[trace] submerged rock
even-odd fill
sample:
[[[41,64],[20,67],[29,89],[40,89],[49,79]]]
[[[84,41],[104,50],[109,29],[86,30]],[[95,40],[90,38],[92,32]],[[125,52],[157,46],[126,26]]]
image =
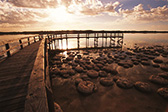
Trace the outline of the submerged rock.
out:
[[[99,74],[98,73],[97,71],[93,70],[89,70],[88,72],[87,70],[87,75],[92,78],[97,78]]]
[[[69,78],[71,76],[68,74],[63,74],[62,77],[65,78]]]
[[[75,66],[75,70],[80,73],[84,72],[84,69],[81,67],[77,66],[76,68]]]
[[[99,71],[99,76],[102,77],[107,77],[109,75],[104,71]]]
[[[107,66],[103,67],[103,70],[107,72],[108,73],[112,73],[110,74],[114,75],[118,74],[117,70],[113,69],[111,66]]]
[[[98,64],[95,65],[101,69],[102,67],[103,69],[103,65],[98,63]]]
[[[77,55],[77,58],[80,59],[83,57],[81,55]]]
[[[163,70],[168,72],[168,64],[164,65],[161,65],[161,67],[159,67]]]
[[[122,88],[128,89],[133,87],[133,83],[129,80],[125,78],[118,78],[116,82],[117,86],[121,87]]]
[[[87,68],[89,70],[93,69],[93,66],[91,65],[85,64],[85,68]]]
[[[70,69],[66,72],[70,75],[75,75],[75,71],[71,69]]]
[[[63,112],[60,106],[59,107],[59,103],[58,105],[55,101],[54,104],[54,111],[57,112]]]
[[[76,78],[75,81],[75,85],[77,86],[80,82],[84,81],[80,78]]]
[[[56,56],[51,59],[53,60],[61,61],[59,60],[61,60],[61,56]]]
[[[148,93],[152,91],[151,86],[147,83],[138,81],[138,83],[137,81],[134,85],[136,88],[137,89],[142,92],[147,92]]]
[[[156,58],[153,56],[147,56],[149,57],[147,58],[152,60]]]
[[[153,64],[152,66],[156,68],[159,68],[161,66],[157,64]]]
[[[112,78],[106,77],[105,78],[101,78],[100,80],[100,84],[102,84],[104,86],[112,86],[114,83]]]
[[[168,73],[166,72],[162,72],[164,73],[160,73],[157,75],[166,79],[168,79]]]
[[[60,69],[58,68],[52,68],[52,70],[50,70],[50,73],[54,75],[59,75],[60,73]]]
[[[151,75],[149,78],[150,81],[157,84],[167,85],[168,84],[168,80],[158,75]]]
[[[151,64],[147,61],[141,61],[141,64],[147,66],[149,66]]]
[[[154,59],[153,61],[156,63],[163,63],[163,61],[159,59]]]
[[[78,84],[77,89],[80,93],[81,93],[85,95],[87,95],[91,94],[96,91],[97,87],[96,86],[93,82],[89,81],[82,81]]]
[[[53,64],[60,65],[64,64],[63,63],[62,61],[53,61]]]
[[[82,75],[81,78],[85,81],[90,81],[91,79],[87,76],[89,75]]]
[[[72,57],[67,57],[66,59],[67,61],[71,61],[75,58],[71,56]]]
[[[168,100],[168,88],[159,88],[157,91],[158,94],[164,98]]]

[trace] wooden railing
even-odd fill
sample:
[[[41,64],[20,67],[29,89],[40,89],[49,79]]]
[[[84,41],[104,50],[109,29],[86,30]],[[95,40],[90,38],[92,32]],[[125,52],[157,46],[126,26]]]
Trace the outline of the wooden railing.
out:
[[[80,31],[76,32],[62,32],[61,34],[61,32],[54,34],[48,34],[47,37],[50,42],[49,43],[49,49],[52,50],[66,50],[70,49],[68,47],[68,40],[72,39],[76,39],[77,47],[76,49],[84,49],[80,47],[80,43],[81,39],[86,39],[86,48],[89,48],[89,43],[90,43],[89,39],[91,39],[93,40],[94,48],[101,48],[99,47],[104,48],[113,47],[120,48],[122,47],[124,34],[122,33],[114,33],[103,31],[104,32],[97,31],[87,32]],[[66,42],[66,48],[63,49],[63,40],[65,40],[65,41],[64,45]],[[61,46],[60,48],[57,48],[57,44]],[[100,46],[99,40],[101,41],[101,45]]]
[[[54,110],[54,106],[52,95],[51,83],[50,82],[51,80],[49,75],[49,71],[48,54],[48,47],[47,49],[48,39],[44,37],[40,44],[39,48],[35,61],[33,69],[31,73],[31,74],[28,87],[28,92],[26,97],[25,106],[24,112],[53,112]]]
[[[18,39],[15,39],[3,42],[0,42],[0,47],[5,47],[5,50],[0,51],[0,55],[4,55],[6,53],[8,58],[9,57],[12,55],[11,51],[18,47],[20,47],[20,49],[23,49],[24,47],[24,45],[28,44],[26,45],[31,45],[29,44],[34,43],[38,41],[42,40],[43,36],[44,35],[36,35],[34,36],[26,37]],[[10,46],[11,42],[12,44],[14,42],[18,42],[19,43],[13,46]]]

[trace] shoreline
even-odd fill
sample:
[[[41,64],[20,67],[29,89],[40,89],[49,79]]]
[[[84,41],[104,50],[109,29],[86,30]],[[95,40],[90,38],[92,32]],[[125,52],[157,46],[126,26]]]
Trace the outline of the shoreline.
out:
[[[0,35],[11,35],[26,34],[51,34],[55,33],[62,34],[71,33],[73,32],[74,34],[81,33],[141,33],[145,34],[148,33],[168,33],[168,31],[145,31],[147,30],[139,31],[131,31],[133,30],[129,31],[116,30],[112,31],[100,30],[99,31],[93,30],[59,30],[55,31],[29,31],[15,32],[0,32]]]

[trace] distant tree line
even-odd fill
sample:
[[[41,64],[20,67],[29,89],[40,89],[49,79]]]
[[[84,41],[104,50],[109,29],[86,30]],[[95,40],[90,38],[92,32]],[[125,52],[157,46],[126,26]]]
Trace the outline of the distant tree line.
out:
[[[30,31],[16,32],[0,32],[0,35],[11,35],[26,34],[70,34],[68,33],[72,34],[73,32],[73,34],[84,33],[168,33],[168,31],[119,31],[121,30],[115,31],[109,31],[103,30],[99,31],[89,30],[63,30],[59,31]]]

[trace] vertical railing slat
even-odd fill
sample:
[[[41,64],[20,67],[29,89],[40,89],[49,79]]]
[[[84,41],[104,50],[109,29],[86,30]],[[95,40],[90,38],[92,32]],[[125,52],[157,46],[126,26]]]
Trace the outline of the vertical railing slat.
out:
[[[6,44],[5,45],[7,51],[8,49],[7,53],[7,57],[10,57],[11,56],[10,52],[9,48],[10,50],[10,47],[8,43]]]

